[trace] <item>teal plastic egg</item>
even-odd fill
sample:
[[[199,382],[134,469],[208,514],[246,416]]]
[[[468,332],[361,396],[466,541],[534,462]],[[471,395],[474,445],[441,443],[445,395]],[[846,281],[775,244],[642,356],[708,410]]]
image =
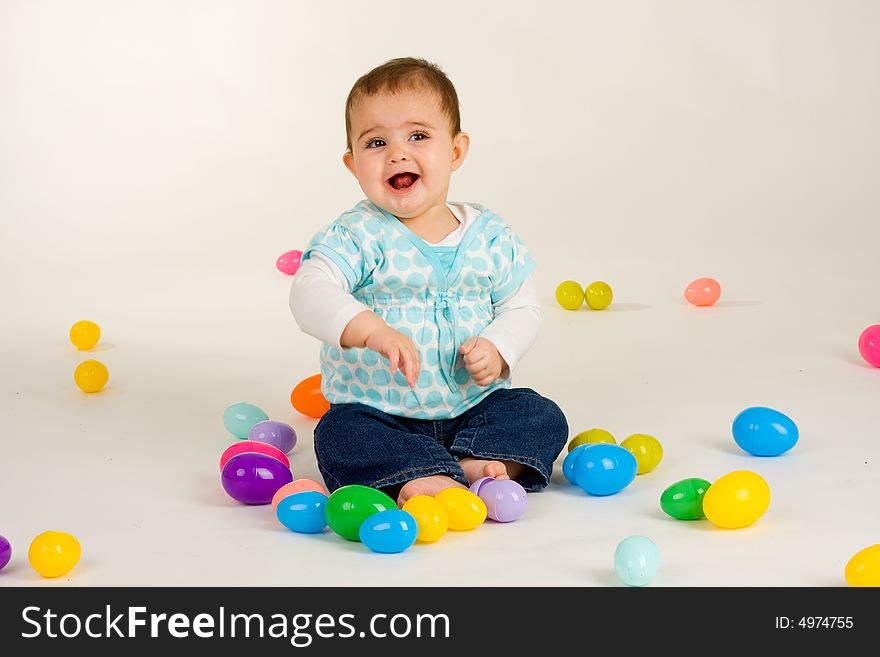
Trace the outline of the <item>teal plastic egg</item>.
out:
[[[245,402],[237,402],[227,407],[223,413],[223,423],[227,430],[238,438],[243,440],[247,439],[250,431],[253,426],[258,423],[269,419],[269,416],[260,408],[252,404]]]
[[[659,570],[660,562],[660,553],[655,543],[649,538],[643,536],[635,535],[623,539],[618,545],[614,554],[614,569],[619,578],[626,584],[630,586],[643,586],[649,584]]]

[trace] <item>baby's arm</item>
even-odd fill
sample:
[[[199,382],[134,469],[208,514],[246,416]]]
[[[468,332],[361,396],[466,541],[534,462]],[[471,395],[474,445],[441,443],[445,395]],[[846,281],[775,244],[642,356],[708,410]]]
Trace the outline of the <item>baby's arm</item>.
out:
[[[508,377],[511,371],[534,343],[539,333],[542,320],[541,310],[532,276],[528,276],[516,291],[494,306],[494,319],[484,328],[479,337],[472,337],[463,344],[461,349],[466,367],[478,385],[488,385],[498,377]],[[489,341],[489,345],[481,344],[481,340]]]
[[[409,338],[388,326],[383,320],[352,296],[350,284],[339,267],[328,258],[319,253],[314,253],[298,269],[291,287],[290,306],[296,320],[304,332],[326,343],[348,348],[369,348],[390,359],[391,374],[400,368],[410,386],[415,386],[420,370],[418,353]]]

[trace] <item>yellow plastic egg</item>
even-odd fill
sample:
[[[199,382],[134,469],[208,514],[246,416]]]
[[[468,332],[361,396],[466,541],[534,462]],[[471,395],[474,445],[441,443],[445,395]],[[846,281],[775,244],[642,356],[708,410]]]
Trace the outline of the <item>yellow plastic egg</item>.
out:
[[[616,440],[610,432],[600,428],[595,428],[581,432],[571,439],[568,445],[568,453],[577,447],[584,444],[605,443],[616,444]]]
[[[568,310],[577,310],[584,303],[584,291],[580,284],[575,281],[569,280],[558,285],[556,289],[555,296],[558,303],[564,308]]]
[[[76,368],[74,374],[74,379],[77,386],[86,393],[93,393],[102,390],[109,378],[109,374],[105,365],[98,360],[89,359],[79,364]]]
[[[28,559],[34,570],[42,576],[48,578],[58,577],[66,574],[76,565],[81,556],[81,546],[77,539],[68,533],[56,531],[45,531],[34,538],[30,545],[28,553]]]
[[[75,323],[71,328],[69,332],[70,340],[78,349],[83,350],[90,349],[96,345],[100,338],[101,331],[97,324],[88,320],[82,320]]]
[[[589,284],[585,290],[585,299],[588,306],[593,310],[602,310],[606,308],[611,304],[613,295],[611,288],[607,283],[600,281]]]
[[[475,494],[466,489],[460,488],[447,488],[435,495],[435,500],[445,507],[448,518],[448,528],[452,530],[465,531],[474,529],[485,521],[488,512],[485,502]]]
[[[632,452],[636,459],[637,463],[637,474],[644,474],[654,469],[662,460],[663,452],[662,446],[657,439],[652,436],[645,434],[632,434],[621,442],[621,446]]]
[[[435,542],[446,534],[449,524],[449,520],[446,509],[442,504],[432,497],[425,495],[419,495],[411,498],[404,503],[402,510],[408,512],[415,518],[418,528],[417,541],[425,543]]]
[[[729,473],[720,478],[708,488],[703,498],[703,511],[708,520],[720,528],[735,529],[751,525],[765,513],[770,503],[770,490],[766,481],[759,475],[753,472],[743,470]]]
[[[855,554],[848,562],[845,569],[845,578],[848,585],[854,587],[880,587],[880,544],[876,544],[863,549]]]

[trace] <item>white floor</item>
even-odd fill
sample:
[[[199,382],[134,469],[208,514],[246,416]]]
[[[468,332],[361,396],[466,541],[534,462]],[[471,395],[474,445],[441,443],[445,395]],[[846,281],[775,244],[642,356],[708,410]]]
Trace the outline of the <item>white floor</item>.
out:
[[[878,266],[862,258],[848,263],[844,253],[816,268],[792,261],[757,269],[734,259],[711,272],[690,272],[675,264],[616,262],[613,306],[602,312],[561,310],[551,295],[571,263],[550,263],[537,279],[545,301],[545,325],[540,339],[515,374],[515,385],[532,387],[561,404],[574,434],[597,425],[621,439],[634,432],[656,435],[666,451],[659,466],[616,495],[595,499],[564,481],[559,458],[551,487],[530,497],[527,515],[510,525],[488,523],[469,533],[450,533],[434,545],[416,545],[400,555],[377,555],[330,532],[313,536],[292,534],[275,521],[270,507],[245,507],[228,498],[220,484],[217,459],[234,438],[225,432],[220,415],[229,403],[248,400],[295,427],[300,439],[291,455],[295,477],[319,478],[311,446],[315,420],[297,414],[288,403],[293,385],[317,371],[317,343],[299,332],[285,304],[290,280],[274,269],[274,254],[199,265],[183,259],[140,264],[112,256],[65,270],[10,251],[0,263],[0,325],[2,444],[0,479],[0,533],[13,543],[13,559],[0,574],[0,586],[307,585],[498,585],[621,586],[611,566],[614,548],[626,535],[641,534],[652,538],[661,550],[662,566],[653,586],[840,586],[848,558],[880,539],[876,502],[880,483],[880,371],[863,363],[855,345],[861,329],[880,320],[877,298]],[[773,498],[767,514],[747,530],[723,531],[706,521],[682,522],[667,517],[659,508],[660,493],[671,483],[692,475],[712,480],[736,469],[755,470],[769,482]],[[800,443],[782,458],[758,458],[743,453],[731,439],[731,422],[739,411],[751,405],[768,405],[789,414],[801,431]],[[45,581],[31,569],[25,556],[31,539],[48,528],[70,532],[82,542],[83,559],[66,577]],[[86,395],[73,386],[73,370],[81,360],[94,357],[107,364],[112,379],[103,393]],[[690,307],[680,295],[686,283],[701,275],[715,275],[725,288],[720,302],[713,308]],[[67,340],[68,327],[77,319],[94,319],[104,332],[93,352],[78,352]]]

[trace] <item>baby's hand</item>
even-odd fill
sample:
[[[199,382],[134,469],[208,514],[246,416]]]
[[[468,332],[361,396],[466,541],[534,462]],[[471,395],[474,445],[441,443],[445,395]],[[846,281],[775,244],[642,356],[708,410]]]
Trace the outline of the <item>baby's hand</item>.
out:
[[[477,385],[482,386],[488,386],[498,378],[507,366],[504,360],[493,343],[485,338],[477,337],[470,337],[460,348],[466,368]]]
[[[384,356],[390,360],[390,369],[392,376],[399,368],[404,375],[410,387],[415,387],[420,371],[420,361],[418,352],[410,338],[389,326],[385,325],[374,330],[368,335],[365,341],[366,347]]]

